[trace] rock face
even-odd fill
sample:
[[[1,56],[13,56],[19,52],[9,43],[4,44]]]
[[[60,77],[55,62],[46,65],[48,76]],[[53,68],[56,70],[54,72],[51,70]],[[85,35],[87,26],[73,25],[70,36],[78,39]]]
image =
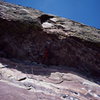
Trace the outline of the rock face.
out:
[[[61,67],[53,66],[45,67],[42,65],[36,64],[34,63],[30,64],[23,62],[25,63],[18,63],[18,62],[3,58],[0,58],[0,96],[0,100],[99,100],[100,98],[100,85],[97,84],[92,81],[87,80],[87,78],[80,75],[65,67]],[[5,95],[7,96],[4,96]]]
[[[94,100],[99,100],[100,95],[99,94],[100,90],[96,89],[100,86],[96,85],[89,85],[87,86],[87,81],[84,79],[74,75],[75,74],[65,74],[68,72],[64,71],[70,69],[72,70],[80,73],[91,78],[97,82],[100,81],[99,77],[100,73],[100,30],[68,19],[59,17],[57,16],[46,14],[42,12],[35,9],[29,8],[11,4],[3,2],[0,2],[0,63],[1,61],[0,68],[0,76],[2,80],[5,80],[10,81],[15,84],[16,83],[23,86],[23,84],[30,89],[35,86],[35,92],[40,90],[47,95],[43,95],[40,93],[43,97],[48,97],[42,100],[46,100],[89,100],[89,99]],[[80,94],[78,98],[77,96],[73,99],[73,94],[70,93],[75,92],[78,96],[78,91]],[[37,64],[36,68],[32,68],[32,66],[35,66],[33,62],[36,62],[42,66],[38,65]],[[42,64],[47,64],[47,68],[44,68]],[[84,87],[85,81],[86,82],[86,86],[89,88],[86,91],[86,87]],[[34,82],[39,83],[35,80],[38,80],[40,84],[36,85]],[[66,90],[62,89],[61,86],[66,87]],[[95,87],[91,90],[93,92],[89,92],[91,87]],[[28,67],[25,67],[27,63],[28,63]],[[34,79],[29,79],[29,77],[34,77],[32,78]],[[78,87],[79,85],[79,89],[76,89],[77,85]],[[85,88],[85,90],[83,89],[81,90],[80,88]],[[55,66],[53,69],[50,67]],[[50,87],[51,82],[53,85]],[[31,100],[31,96],[30,99],[25,99],[27,100]],[[24,98],[22,99],[18,99],[21,100],[25,100]],[[47,51],[47,54],[45,54],[45,51]],[[53,97],[50,99],[50,95]],[[27,78],[27,74],[30,76],[28,77]],[[42,84],[46,84],[47,88],[46,86]],[[55,91],[60,91],[59,93]],[[83,91],[85,91],[86,92],[84,94]],[[46,82],[41,82],[41,81],[45,81]],[[1,83],[0,83],[1,86],[3,84]],[[50,91],[53,92],[50,94]],[[13,60],[12,62],[9,60]],[[24,82],[22,85],[22,81]],[[72,99],[71,99],[71,95],[72,95]],[[4,64],[5,66],[1,65]],[[50,75],[47,74],[50,73]],[[83,85],[80,83],[83,83]],[[93,83],[88,83],[91,84]],[[42,88],[43,90],[40,89]],[[41,99],[36,99],[39,100]],[[54,91],[53,90],[54,87]]]
[[[37,10],[36,10],[29,8],[19,6],[0,2],[0,51],[4,53],[6,57],[19,59],[26,60],[36,61],[37,62],[42,63],[43,55],[44,50],[46,45],[49,49],[50,53],[49,61],[50,65],[65,65],[70,67],[74,67],[80,69],[81,71],[85,71],[90,72],[94,75],[98,74],[100,71],[100,30],[81,24],[67,19],[51,15],[47,15]]]

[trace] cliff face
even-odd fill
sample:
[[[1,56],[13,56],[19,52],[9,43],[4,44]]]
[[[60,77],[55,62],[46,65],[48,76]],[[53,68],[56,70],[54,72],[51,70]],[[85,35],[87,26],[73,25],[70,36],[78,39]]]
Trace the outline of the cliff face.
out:
[[[49,68],[51,65],[58,66],[64,66],[67,68],[72,68],[80,72],[89,76],[93,77],[98,80],[100,73],[100,30],[74,21],[64,18],[59,17],[57,16],[46,14],[37,10],[30,8],[20,6],[2,2],[0,2],[0,58],[13,59],[19,60],[23,62],[24,61],[28,61],[40,63],[45,64],[49,64]],[[46,62],[44,59],[44,54],[46,47],[48,50],[49,55]],[[63,67],[61,67],[62,69],[63,71]],[[5,61],[2,62],[5,63]],[[82,100],[84,99],[79,99]]]
[[[23,60],[28,60],[35,61],[41,63],[42,63],[43,55],[44,49],[45,51],[45,46],[49,48],[50,52],[50,54],[49,61],[50,65],[63,65],[80,69],[82,71],[91,72],[89,73],[97,75],[100,70],[100,30],[95,28],[94,28],[78,23],[71,20],[59,17],[52,15],[44,14],[44,13],[34,9],[19,6],[0,2],[0,47],[1,55],[3,55],[7,57],[20,59]]]

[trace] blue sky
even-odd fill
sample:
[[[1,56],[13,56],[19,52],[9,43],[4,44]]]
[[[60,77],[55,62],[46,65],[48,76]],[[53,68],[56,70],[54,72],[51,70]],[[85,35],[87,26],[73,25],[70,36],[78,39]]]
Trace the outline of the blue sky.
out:
[[[43,11],[43,12],[52,14],[68,18],[78,22],[83,23],[87,25],[95,27],[100,29],[100,0],[4,0],[11,3],[12,3],[21,5],[30,7]]]

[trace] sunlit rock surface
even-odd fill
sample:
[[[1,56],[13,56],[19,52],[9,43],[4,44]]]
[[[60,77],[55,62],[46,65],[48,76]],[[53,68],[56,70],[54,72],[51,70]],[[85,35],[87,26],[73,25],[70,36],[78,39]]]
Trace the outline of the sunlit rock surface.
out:
[[[71,20],[53,15],[46,14],[42,12],[35,9],[20,6],[2,2],[0,2],[0,100],[100,100],[100,88],[99,84],[100,80],[100,30]],[[49,49],[49,56],[46,63],[43,59],[45,47]]]

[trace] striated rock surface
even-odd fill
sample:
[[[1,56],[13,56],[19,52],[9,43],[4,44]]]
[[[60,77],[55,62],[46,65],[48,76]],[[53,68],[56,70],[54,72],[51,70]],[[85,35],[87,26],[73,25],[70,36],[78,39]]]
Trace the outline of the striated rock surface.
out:
[[[100,100],[100,88],[99,84],[100,80],[100,30],[71,20],[53,15],[46,14],[42,12],[32,8],[24,7],[3,2],[0,2],[0,100],[57,100]],[[48,54],[49,52],[48,58],[44,61],[44,54],[45,48],[48,48]],[[4,93],[6,96],[5,98]],[[48,64],[46,65],[43,64]]]
[[[33,63],[19,63],[15,61],[9,60],[4,58],[0,58],[0,80],[0,100],[40,100],[99,100],[100,98],[100,85],[97,84],[92,81],[94,80],[89,81],[86,77],[76,73],[71,69],[69,69],[65,67],[61,68],[62,67],[54,66],[44,67],[44,65],[37,64]],[[4,96],[5,95],[7,96]]]

